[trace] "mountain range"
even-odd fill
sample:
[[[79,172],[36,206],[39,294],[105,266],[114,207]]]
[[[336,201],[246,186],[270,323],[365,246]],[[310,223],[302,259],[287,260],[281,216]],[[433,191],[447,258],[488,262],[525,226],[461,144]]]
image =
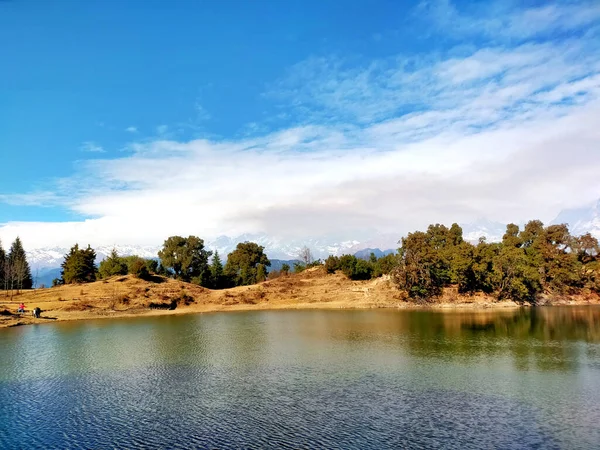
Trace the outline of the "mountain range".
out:
[[[379,257],[392,252],[399,247],[400,235],[379,233],[368,239],[356,239],[338,240],[326,237],[317,237],[309,239],[298,240],[275,237],[264,234],[244,234],[236,237],[220,236],[215,239],[205,241],[206,248],[220,253],[222,260],[226,259],[227,254],[234,250],[238,242],[251,241],[263,246],[269,258],[273,260],[290,261],[297,260],[301,248],[307,246],[315,259],[324,259],[330,255],[340,256],[344,254],[353,254],[360,258],[367,259],[372,251]],[[55,247],[55,248],[30,249],[27,253],[33,276],[38,278],[38,284],[49,284],[53,278],[60,275],[59,268],[68,249]],[[594,205],[590,207],[562,211],[551,223],[569,223],[572,234],[579,235],[589,232],[600,239],[600,201]],[[506,228],[505,224],[483,218],[471,223],[461,224],[465,240],[475,243],[484,236],[488,242],[496,242],[501,240]],[[114,247],[121,256],[137,255],[146,258],[156,258],[161,246],[144,246],[117,245],[95,247],[98,263],[111,253]]]

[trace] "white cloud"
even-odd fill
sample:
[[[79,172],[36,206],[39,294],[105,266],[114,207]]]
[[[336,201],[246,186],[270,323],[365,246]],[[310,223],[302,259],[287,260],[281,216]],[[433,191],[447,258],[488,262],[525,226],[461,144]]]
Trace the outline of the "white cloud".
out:
[[[137,127],[133,126],[130,126],[126,128],[125,131],[132,133],[137,133],[138,131]]]
[[[96,143],[91,141],[86,141],[88,142],[83,142],[80,148],[80,150],[84,152],[99,153],[104,153],[105,151],[102,146],[101,146]]]
[[[586,26],[593,22],[568,3],[566,12],[558,7],[521,11],[515,16],[501,19],[503,24],[515,24],[512,33],[521,37],[515,46],[492,41],[476,49],[406,58],[401,55],[357,65],[341,58],[312,58],[293,67],[287,77],[274,84],[269,95],[288,102],[288,111],[303,119],[294,126],[266,134],[238,139],[177,141],[167,138],[168,125],[157,127],[158,140],[133,143],[127,156],[81,162],[75,176],[61,181],[52,201],[66,203],[71,210],[92,219],[66,223],[9,223],[0,228],[0,238],[9,242],[18,232],[29,247],[80,243],[154,245],[173,234],[195,234],[208,238],[221,234],[257,232],[298,237],[370,229],[401,234],[432,222],[469,222],[483,216],[502,222],[540,218],[548,222],[562,208],[581,206],[600,196],[600,152],[596,151],[600,136],[600,64],[597,57],[600,41],[590,27],[566,39],[539,38],[544,33]],[[518,21],[527,16],[536,32],[525,33]],[[499,28],[491,18],[483,33]],[[3,200],[25,201],[16,194]]]

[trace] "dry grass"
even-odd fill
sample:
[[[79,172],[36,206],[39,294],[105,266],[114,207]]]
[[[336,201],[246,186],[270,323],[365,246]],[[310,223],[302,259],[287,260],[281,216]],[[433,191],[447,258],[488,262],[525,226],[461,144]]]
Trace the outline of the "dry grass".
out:
[[[351,281],[341,274],[327,275],[323,268],[311,268],[301,273],[284,276],[255,285],[238,287],[226,290],[214,291],[195,285],[169,279],[153,282],[144,281],[130,276],[122,276],[83,285],[70,285],[26,291],[11,301],[0,296],[0,327],[53,320],[76,320],[103,317],[118,317],[140,315],[174,314],[251,309],[351,308],[402,308],[419,307],[407,299],[405,295],[394,287],[388,277],[367,281]],[[441,298],[425,306],[445,308],[464,308],[509,307],[517,305],[511,302],[497,302],[491,297],[481,294],[466,296],[461,295],[453,288],[447,288]],[[33,319],[30,314],[18,315],[15,310],[20,302],[25,302],[28,311],[38,306],[43,310],[41,319]],[[589,295],[569,298],[564,302],[575,303],[598,303],[598,295]]]

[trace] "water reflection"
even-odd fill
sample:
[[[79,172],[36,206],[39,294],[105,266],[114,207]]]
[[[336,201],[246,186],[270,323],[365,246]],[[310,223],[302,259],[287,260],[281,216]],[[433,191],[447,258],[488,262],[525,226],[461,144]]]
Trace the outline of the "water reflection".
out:
[[[591,448],[600,441],[600,430],[595,426],[600,417],[600,307],[555,307],[492,311],[289,311],[171,316],[142,319],[53,324],[0,331],[0,447],[13,448],[26,441],[37,448],[103,447],[144,448],[186,447],[401,448],[411,447],[504,448],[519,446]]]
[[[573,370],[582,360],[588,360],[581,352],[592,353],[597,356],[590,347],[577,345],[577,342],[600,343],[600,308],[592,306],[574,307],[523,308],[497,311],[486,310],[441,312],[437,311],[416,311],[393,313],[386,311],[365,312],[357,311],[342,315],[332,313],[323,315],[327,326],[320,326],[315,330],[317,339],[333,338],[347,342],[349,346],[371,342],[381,344],[386,342],[415,356],[441,358],[472,363],[474,359],[510,356],[516,368],[524,370],[534,366],[541,370]]]

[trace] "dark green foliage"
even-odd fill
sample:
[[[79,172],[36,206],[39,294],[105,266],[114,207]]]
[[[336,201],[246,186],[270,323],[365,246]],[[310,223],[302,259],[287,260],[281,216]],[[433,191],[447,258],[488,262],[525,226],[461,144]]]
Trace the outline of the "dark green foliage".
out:
[[[217,251],[215,251],[210,268],[211,278],[211,287],[214,289],[222,289],[227,287],[227,281],[225,276],[223,266],[219,255]]]
[[[256,282],[259,283],[265,281],[267,276],[265,265],[260,263],[257,265]]]
[[[337,256],[330,255],[325,261],[325,266],[326,272],[330,274],[334,273],[338,270],[340,269],[340,260]]]
[[[489,244],[483,239],[475,246],[462,240],[461,228],[455,224],[449,229],[441,225],[431,225],[426,232],[410,233],[402,242],[397,268],[393,272],[398,287],[406,291],[410,297],[427,300],[440,294],[443,288],[452,284],[457,285],[460,293],[472,293],[478,291],[495,294],[499,299],[511,299],[516,301],[534,303],[544,294],[569,294],[579,292],[583,289],[598,291],[600,278],[598,258],[599,249],[597,240],[588,234],[577,238],[570,235],[568,227],[563,224],[544,227],[543,223],[536,220],[526,224],[523,230],[513,223],[508,225],[501,243]]]
[[[295,262],[294,265],[294,273],[299,273],[303,272],[306,268],[306,267],[303,263]]]
[[[6,290],[8,287],[8,270],[7,263],[8,263],[5,251],[4,250],[0,240],[0,289]]]
[[[151,276],[151,272],[149,271],[148,266],[143,258],[134,259],[129,267],[129,273],[134,276],[141,279],[145,280],[149,280]]]
[[[157,260],[153,259],[145,259],[145,264],[147,271],[151,274],[159,274],[160,270],[159,263]]]
[[[402,239],[402,246],[399,251],[398,265],[394,272],[394,279],[400,288],[406,290],[410,297],[421,299],[429,299],[440,294],[444,286],[454,282],[465,286],[469,284],[471,276],[468,262],[469,252],[462,237],[462,230],[456,223],[449,229],[443,225],[438,224],[429,226],[426,232],[409,233],[407,237]]]
[[[98,271],[100,278],[108,278],[117,275],[126,275],[129,271],[128,265],[124,258],[119,257],[117,253],[116,249],[113,249],[110,255],[99,264]]]
[[[344,255],[340,257],[330,255],[324,262],[326,272],[330,274],[340,270],[349,278],[355,280],[362,280],[379,277],[390,273],[397,264],[397,256],[392,254],[378,258],[372,252],[368,261],[358,258],[353,255]]]
[[[266,267],[272,265],[264,253],[264,247],[252,242],[245,242],[238,244],[235,250],[228,255],[227,262],[224,269],[225,274],[235,286],[244,285],[250,285],[257,283],[259,272],[259,265],[263,265],[264,276],[263,281],[266,277]]]
[[[397,255],[393,254],[389,254],[377,259],[376,257],[375,262],[372,262],[372,277],[375,278],[385,275],[387,275],[391,273],[398,263],[398,259]]]
[[[10,288],[18,291],[22,289],[31,289],[33,286],[33,281],[29,265],[26,256],[26,254],[19,237],[17,237],[11,246],[8,254],[5,259],[5,265],[7,265],[9,269],[8,274],[10,282]]]
[[[81,283],[92,282],[96,280],[96,268],[95,264],[96,252],[89,246],[85,249],[80,249],[77,243],[70,250],[70,251],[65,257],[64,261],[61,266],[62,268],[62,280],[64,284]]]
[[[288,275],[290,268],[289,264],[285,263],[284,263],[281,268],[281,274],[286,275]]]
[[[372,270],[372,265],[370,262],[360,259],[353,255],[343,255],[339,260],[339,267],[345,275],[349,278],[353,280],[366,280],[371,278]]]
[[[171,236],[163,243],[163,248],[158,254],[162,266],[170,270],[177,279],[188,282],[192,281],[207,287],[210,283],[210,271],[208,265],[208,260],[212,253],[204,249],[204,241],[196,236],[190,236],[186,238],[179,236]]]

